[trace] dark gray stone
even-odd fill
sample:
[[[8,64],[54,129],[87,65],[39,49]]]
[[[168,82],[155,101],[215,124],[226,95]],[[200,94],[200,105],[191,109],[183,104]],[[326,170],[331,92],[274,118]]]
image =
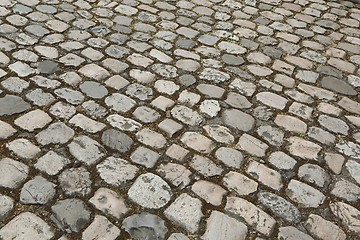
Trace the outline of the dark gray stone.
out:
[[[222,59],[226,64],[236,66],[242,65],[245,61],[244,60],[242,57],[239,57],[234,55],[228,54],[224,54],[222,57]]]
[[[283,198],[275,194],[268,192],[262,192],[260,193],[259,194],[259,199],[260,203],[266,207],[266,208],[277,216],[281,218],[290,223],[298,223],[301,219],[301,214],[299,210],[291,203]]]
[[[130,216],[126,218],[123,222],[122,228],[131,235],[132,239],[139,240],[151,239],[152,240],[161,240],[165,239],[165,235],[168,230],[165,225],[165,222],[159,217],[155,215],[148,213],[143,213],[139,214],[135,214]]]
[[[114,129],[109,129],[105,131],[104,131],[102,135],[102,142],[108,147],[123,153],[129,151],[133,143],[133,140],[127,135],[126,134]]]
[[[5,97],[1,98],[0,99],[0,116],[8,115],[12,115],[14,114],[23,112],[30,108],[31,105],[23,100],[22,98],[12,95],[5,95]]]
[[[335,77],[327,76],[321,79],[321,86],[332,91],[333,91],[346,95],[353,95],[351,96],[357,95],[357,92],[351,85],[344,81]]]
[[[88,96],[93,98],[98,99],[102,98],[108,94],[108,92],[106,88],[100,84],[96,82],[92,81],[86,81],[80,85],[80,90]]]
[[[58,69],[58,64],[55,62],[47,60],[44,61],[39,63],[37,69],[42,73],[47,74],[51,74],[55,73]]]
[[[66,199],[58,201],[55,205],[51,207],[53,214],[51,218],[58,226],[60,228],[65,231],[69,233],[74,232],[79,232],[89,223],[90,219],[90,212],[87,208],[83,201],[79,199]]]

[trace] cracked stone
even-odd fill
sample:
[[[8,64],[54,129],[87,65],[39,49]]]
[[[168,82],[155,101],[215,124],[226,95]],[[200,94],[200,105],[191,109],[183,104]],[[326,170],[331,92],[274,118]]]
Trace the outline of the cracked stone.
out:
[[[25,183],[21,190],[20,197],[20,201],[25,204],[45,204],[52,200],[54,198],[56,191],[55,189],[56,185],[50,182],[44,178],[40,176],[36,176],[36,177],[29,181]]]

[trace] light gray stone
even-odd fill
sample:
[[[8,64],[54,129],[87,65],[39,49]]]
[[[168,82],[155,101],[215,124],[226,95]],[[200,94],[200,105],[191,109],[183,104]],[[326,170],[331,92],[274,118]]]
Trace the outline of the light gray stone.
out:
[[[28,212],[25,212],[20,214],[14,218],[8,223],[0,229],[0,239],[12,239],[23,240],[28,239],[49,240],[54,237],[54,230],[43,220],[39,217],[32,213]]]
[[[148,168],[150,168],[154,167],[156,163],[160,156],[159,154],[147,148],[140,146],[131,154],[130,158],[133,162],[144,166]]]
[[[334,185],[330,193],[333,195],[342,199],[344,199],[351,202],[356,202],[359,200],[360,194],[360,187],[357,185],[344,179],[339,179]]]
[[[233,109],[229,109],[231,110],[225,110],[222,114],[222,119],[225,124],[230,127],[234,128],[238,130],[247,132],[251,130],[254,126],[255,122],[255,119],[250,115],[239,110]]]
[[[360,211],[354,207],[348,204],[341,202],[333,202],[335,203],[330,203],[330,208],[333,214],[341,220],[342,224],[352,232],[356,234],[360,234],[360,220],[356,217],[360,215]]]
[[[52,123],[49,127],[44,130],[40,132],[35,136],[38,143],[42,145],[55,144],[63,144],[69,141],[73,136],[75,132],[65,124],[61,122],[54,122],[56,123]]]
[[[251,161],[248,166],[247,171],[246,169],[247,174],[251,176],[257,180],[261,183],[273,189],[278,191],[283,187],[282,178],[280,173],[270,168],[263,164],[259,163],[255,161]]]
[[[305,227],[312,235],[324,240],[344,240],[346,239],[346,235],[342,229],[340,228],[335,224],[319,216],[314,214],[310,214],[308,219],[305,224]]]
[[[308,235],[303,232],[292,226],[288,226],[286,227],[280,227],[279,230],[278,236],[278,240],[289,240],[293,239],[300,240],[315,240],[310,236]]]
[[[256,156],[261,157],[265,156],[265,154],[269,146],[258,139],[248,134],[244,133],[239,139],[239,141],[236,145],[237,148],[245,151],[252,155]]]
[[[97,171],[102,179],[107,183],[113,186],[123,186],[123,184],[127,183],[131,180],[134,179],[138,171],[137,167],[132,165],[127,161],[121,158],[109,157],[102,162],[96,166]]]
[[[37,154],[41,152],[41,149],[32,143],[28,140],[23,138],[19,138],[11,142],[6,145],[9,150],[12,151],[18,156],[25,159],[33,159]]]
[[[222,202],[223,196],[224,196],[226,192],[223,188],[216,184],[208,181],[203,180],[199,180],[192,185],[191,190],[197,195],[201,198],[205,200],[206,202],[216,206],[219,206]]]
[[[77,159],[82,162],[88,165],[91,165],[96,163],[105,155],[106,151],[99,143],[92,139],[86,136],[80,136],[75,138],[74,138],[72,142],[68,145],[70,153]]]
[[[56,185],[50,182],[44,178],[40,176],[36,176],[36,177],[29,181],[25,183],[23,187],[22,188],[20,195],[20,201],[25,204],[45,204],[52,200],[56,194],[56,190],[55,189]]]
[[[259,208],[253,204],[244,199],[236,197],[228,197],[227,202],[225,207],[225,211],[227,211],[235,215],[244,219],[246,223],[254,227],[255,230],[267,236],[271,235],[274,229],[276,222],[272,217]]]
[[[120,229],[113,224],[105,217],[100,215],[96,215],[92,223],[86,228],[82,234],[82,239],[85,240],[89,240],[96,239],[100,238],[104,240],[115,240],[120,234]]]
[[[302,207],[310,207],[315,208],[319,206],[324,202],[325,198],[324,194],[322,193],[318,190],[308,185],[296,180],[291,180],[287,187],[286,192],[290,199],[291,199],[296,202]]]
[[[360,163],[353,160],[348,160],[348,161],[345,166],[346,166],[347,171],[348,171],[353,179],[360,185]]]
[[[63,168],[70,164],[70,160],[60,155],[53,151],[49,151],[44,155],[38,159],[38,160],[34,166],[37,169],[49,175],[53,176],[60,172]]]
[[[172,192],[169,185],[160,177],[151,173],[147,173],[141,175],[136,179],[134,183],[130,188],[128,192],[128,195],[130,199],[144,208],[157,209],[161,208],[169,202],[172,196]]]
[[[36,129],[40,129],[44,127],[49,123],[52,121],[52,120],[49,115],[45,112],[39,109],[37,109],[23,115],[15,120],[14,124],[26,130],[31,132],[35,130]]]
[[[313,164],[303,164],[298,170],[298,176],[303,180],[310,183],[315,184],[319,187],[326,187],[330,180],[330,176],[328,175],[324,169],[317,165]]]
[[[208,240],[245,240],[247,235],[247,226],[241,222],[225,214],[218,211],[212,211],[211,215],[207,220],[207,225],[206,230],[201,239]]]
[[[187,231],[191,233],[196,233],[198,230],[201,218],[202,218],[203,214],[201,210],[202,205],[200,200],[192,197],[186,193],[182,193],[164,212],[165,216],[172,221],[177,225],[183,228]]]
[[[129,210],[125,203],[124,199],[117,193],[116,192],[106,188],[99,188],[94,194],[94,196],[88,201],[91,203],[99,210],[103,212],[104,214],[108,214],[118,219],[119,219],[125,215],[128,211]]]
[[[240,173],[232,171],[231,171],[225,175],[223,179],[224,184],[229,190],[234,191],[239,195],[241,196],[245,196],[250,194],[256,192],[258,187],[258,183],[255,181]]]
[[[297,162],[297,161],[288,155],[283,152],[279,151],[277,151],[272,153],[271,153],[268,159],[268,160],[272,165],[281,170],[289,170],[293,169]]]
[[[3,221],[9,214],[13,208],[14,206],[14,201],[11,197],[4,195],[0,194],[0,221]]]
[[[9,124],[5,122],[0,120],[0,130],[1,128],[0,135],[0,139],[6,139],[11,136],[17,132],[17,130],[15,129]]]

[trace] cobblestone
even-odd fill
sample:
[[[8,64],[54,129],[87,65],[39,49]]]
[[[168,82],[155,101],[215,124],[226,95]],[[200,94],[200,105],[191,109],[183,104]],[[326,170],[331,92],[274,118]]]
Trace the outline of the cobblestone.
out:
[[[230,239],[357,239],[359,234],[358,207],[360,192],[360,116],[359,87],[360,41],[358,32],[360,16],[359,1],[283,0],[202,0],[180,1],[125,0],[121,1],[99,0],[17,0],[0,0],[0,239],[155,239],[159,240]]]

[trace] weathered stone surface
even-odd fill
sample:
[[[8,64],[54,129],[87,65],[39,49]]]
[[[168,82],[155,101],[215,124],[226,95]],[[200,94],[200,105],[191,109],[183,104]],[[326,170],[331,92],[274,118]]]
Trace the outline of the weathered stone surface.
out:
[[[241,196],[245,196],[250,194],[256,192],[258,187],[258,183],[255,181],[240,173],[232,171],[231,171],[225,175],[223,179],[224,185],[230,190],[234,191]]]
[[[216,184],[207,181],[201,180],[199,180],[193,184],[191,190],[196,194],[207,202],[213,205],[218,206],[222,203],[222,199],[226,192],[225,190]]]
[[[209,158],[198,155],[196,155],[191,159],[190,164],[190,166],[201,174],[207,177],[217,176],[221,174],[223,171],[223,169],[218,166],[212,161]]]
[[[47,174],[52,176],[57,174],[58,173],[66,166],[70,163],[70,160],[60,155],[53,151],[50,151],[46,153],[46,154],[39,158],[34,167],[41,171],[46,173]]]
[[[91,190],[91,185],[90,174],[84,167],[80,167],[78,168],[70,168],[65,170],[59,175],[58,180],[60,184],[60,186],[67,195],[72,196],[85,196],[89,194]]]
[[[25,212],[20,214],[10,221],[10,222],[0,229],[0,239],[16,239],[23,240],[31,238],[31,239],[48,240],[52,239],[54,236],[54,232],[52,228],[42,219],[34,214],[29,212]]]
[[[303,138],[296,137],[292,137],[289,139],[290,145],[289,150],[291,154],[302,158],[308,159],[317,160],[318,156],[318,154],[322,147],[314,143],[303,139]]]
[[[285,108],[288,100],[276,94],[269,92],[261,92],[256,95],[256,99],[266,105],[281,110]]]
[[[88,165],[91,165],[96,163],[105,155],[106,151],[99,143],[92,139],[86,136],[80,136],[73,139],[73,140],[68,146],[70,152],[75,158],[84,163]]]
[[[340,79],[339,79],[329,76],[322,78],[321,83],[322,87],[323,87],[332,91],[333,91],[346,95],[357,95],[357,93],[356,91],[351,85],[344,81]]]
[[[299,222],[301,218],[301,214],[299,210],[291,203],[285,199],[275,194],[268,192],[260,192],[259,195],[259,199],[260,203],[266,207],[269,211],[273,213],[277,216],[281,218],[290,223],[297,223]]]
[[[20,186],[28,176],[29,170],[28,166],[22,163],[9,158],[4,158],[0,160],[0,185],[1,187],[10,188],[12,189]]]
[[[121,1],[101,0],[0,0],[0,192],[0,230],[24,212],[32,212],[53,227],[51,239],[157,239],[166,240],[215,239],[306,239],[357,239],[357,209],[343,216],[330,211],[331,205],[341,200],[350,207],[358,208],[360,190],[360,104],[359,100],[360,20],[359,0],[339,1],[305,0],[203,0],[181,1],[125,0]],[[51,208],[67,198],[81,198],[85,205],[67,204],[51,217]],[[33,229],[27,230],[25,225],[22,235],[13,239],[29,239]],[[224,197],[240,199],[230,208]],[[141,178],[149,175],[158,181]]]
[[[37,154],[41,152],[41,149],[29,141],[29,140],[22,138],[18,139],[17,139],[11,142],[6,145],[9,150],[12,151],[18,156],[25,159],[30,159],[34,158]]]
[[[61,122],[56,122],[52,124],[47,128],[36,135],[36,141],[42,145],[55,144],[63,144],[69,141],[73,136],[75,132],[65,124]]]
[[[250,225],[254,227],[257,231],[267,236],[271,234],[275,226],[276,222],[273,218],[262,210],[246,200],[241,198],[233,197],[228,197],[226,205],[225,210],[242,218]]]
[[[80,232],[86,225],[90,220],[90,212],[83,201],[75,198],[71,199],[67,199],[58,201],[51,207],[53,214],[51,218],[59,228],[69,233],[74,232]]]
[[[121,197],[115,192],[109,189],[105,188],[99,188],[95,193],[93,197],[88,201],[94,205],[94,206],[105,214],[108,214],[118,219],[119,219],[123,216],[128,212],[128,209],[122,197]]]
[[[198,133],[194,132],[188,132],[184,133],[181,139],[182,142],[189,147],[201,153],[210,153],[213,149],[215,146],[214,147],[214,142],[208,138]]]
[[[339,179],[334,185],[330,193],[338,197],[346,200],[351,202],[355,202],[358,201],[360,194],[360,187],[357,185],[344,179]]]
[[[40,176],[36,176],[36,177],[29,181],[25,183],[23,187],[22,188],[20,195],[20,201],[25,204],[45,204],[52,200],[54,198],[56,191],[55,189],[56,185],[50,182],[44,178]]]
[[[202,239],[207,240],[244,240],[247,235],[247,229],[246,225],[239,221],[231,217],[230,217],[223,213],[216,211],[212,211],[211,215],[207,220],[207,227]]]
[[[297,161],[288,155],[283,152],[279,151],[277,151],[272,153],[271,153],[268,160],[272,165],[279,169],[285,170],[289,170],[293,169],[297,162]]]
[[[104,131],[101,139],[103,144],[112,149],[121,152],[127,152],[133,144],[133,140],[129,136],[122,132],[118,131],[114,129],[109,129],[105,131]]]
[[[360,163],[357,162],[353,160],[349,160],[345,165],[347,170],[355,181],[359,184],[360,184]]]
[[[292,239],[303,240],[315,240],[310,236],[308,235],[294,227],[290,226],[286,227],[281,227],[279,228],[278,239],[280,240],[284,239],[288,240]]]
[[[247,169],[247,174],[248,174],[263,184],[275,190],[279,190],[283,187],[281,175],[276,171],[264,165],[254,161],[251,161]]]
[[[189,108],[185,106],[177,105],[171,111],[171,115],[178,120],[184,123],[185,124],[193,126],[199,125],[203,120],[203,118],[197,113]]]
[[[97,80],[97,81],[102,80],[110,76],[110,74],[108,71],[101,67],[93,63],[91,64],[86,65],[80,69],[79,70],[80,73],[89,78]]]
[[[130,188],[128,192],[128,195],[130,199],[138,204],[144,208],[157,209],[161,208],[169,202],[172,196],[172,192],[169,185],[160,177],[154,174],[150,173],[146,173],[141,175],[136,179],[134,183]]]
[[[120,229],[111,223],[107,218],[100,215],[96,215],[92,223],[86,228],[82,234],[82,239],[87,240],[95,239],[100,238],[106,240],[113,240],[117,238],[120,234]]]
[[[360,159],[360,145],[350,141],[340,140],[338,144],[336,144],[336,149],[337,147],[338,151],[346,155],[347,156],[352,157],[358,159]]]
[[[329,130],[335,133],[339,133],[342,134],[347,135],[349,128],[347,124],[343,121],[337,118],[335,118],[325,115],[320,115],[318,119],[318,121],[320,124],[320,125]]]
[[[5,95],[4,97],[0,98],[0,116],[2,116],[11,115],[23,112],[30,108],[30,104],[26,102],[21,98],[13,95]]]
[[[287,194],[293,201],[297,202],[300,206],[305,207],[317,207],[323,203],[325,199],[325,197],[323,193],[322,193],[318,190],[308,185],[296,180],[291,180],[286,190]]]
[[[172,221],[177,225],[183,228],[190,233],[194,233],[198,231],[200,221],[203,215],[201,209],[202,205],[200,199],[194,198],[187,194],[183,193],[177,198],[175,200],[164,212],[165,216]]]
[[[109,157],[99,164],[96,167],[99,174],[102,179],[107,183],[114,186],[121,186],[126,183],[130,180],[134,179],[138,171],[137,167],[132,165],[127,161],[121,158]]]
[[[240,149],[245,151],[252,155],[256,156],[261,157],[265,156],[266,150],[268,149],[268,145],[264,143],[256,138],[248,134],[243,134],[239,139],[239,141],[236,146]]]
[[[165,137],[161,134],[154,131],[148,128],[145,128],[136,133],[137,140],[142,143],[156,149],[160,149],[164,147],[167,141]]]
[[[326,172],[324,169],[317,165],[313,164],[303,164],[298,170],[298,175],[299,177],[307,182],[314,184],[320,187],[326,187],[330,179],[330,177]]]
[[[238,168],[243,164],[244,160],[242,153],[240,151],[230,148],[224,147],[220,147],[215,153],[215,155],[217,158],[219,160],[229,167]]]
[[[255,122],[255,119],[250,115],[239,110],[233,109],[229,109],[231,110],[225,110],[222,114],[222,118],[224,123],[228,126],[234,128],[238,130],[247,132],[251,130],[254,126]]]
[[[124,220],[122,228],[127,232],[128,232],[133,239],[143,239],[150,238],[155,240],[159,240],[164,239],[166,234],[168,230],[166,226],[164,221],[159,217],[155,215],[148,213],[144,212],[140,214],[135,214],[128,217]]]
[[[46,126],[46,125],[52,121],[52,120],[48,114],[41,110],[37,109],[35,110],[30,112],[18,118],[14,121],[15,125],[21,127],[21,128],[31,132],[35,130],[36,129],[40,129]]]
[[[9,214],[12,209],[13,209],[14,205],[14,201],[11,197],[4,195],[0,194],[0,221],[3,221]]]
[[[134,162],[138,164],[142,165],[148,168],[150,168],[154,167],[156,163],[160,156],[158,153],[147,148],[140,146],[131,154],[130,159]]]
[[[341,202],[335,202],[330,204],[330,208],[333,214],[340,219],[343,224],[347,228],[352,232],[359,235],[360,231],[359,225],[360,221],[357,217],[360,213],[360,211],[354,207],[348,204]]]
[[[308,219],[305,224],[306,229],[313,235],[319,238],[320,239],[345,240],[346,238],[346,234],[337,226],[333,223],[324,219],[323,218],[319,216],[311,213]]]

